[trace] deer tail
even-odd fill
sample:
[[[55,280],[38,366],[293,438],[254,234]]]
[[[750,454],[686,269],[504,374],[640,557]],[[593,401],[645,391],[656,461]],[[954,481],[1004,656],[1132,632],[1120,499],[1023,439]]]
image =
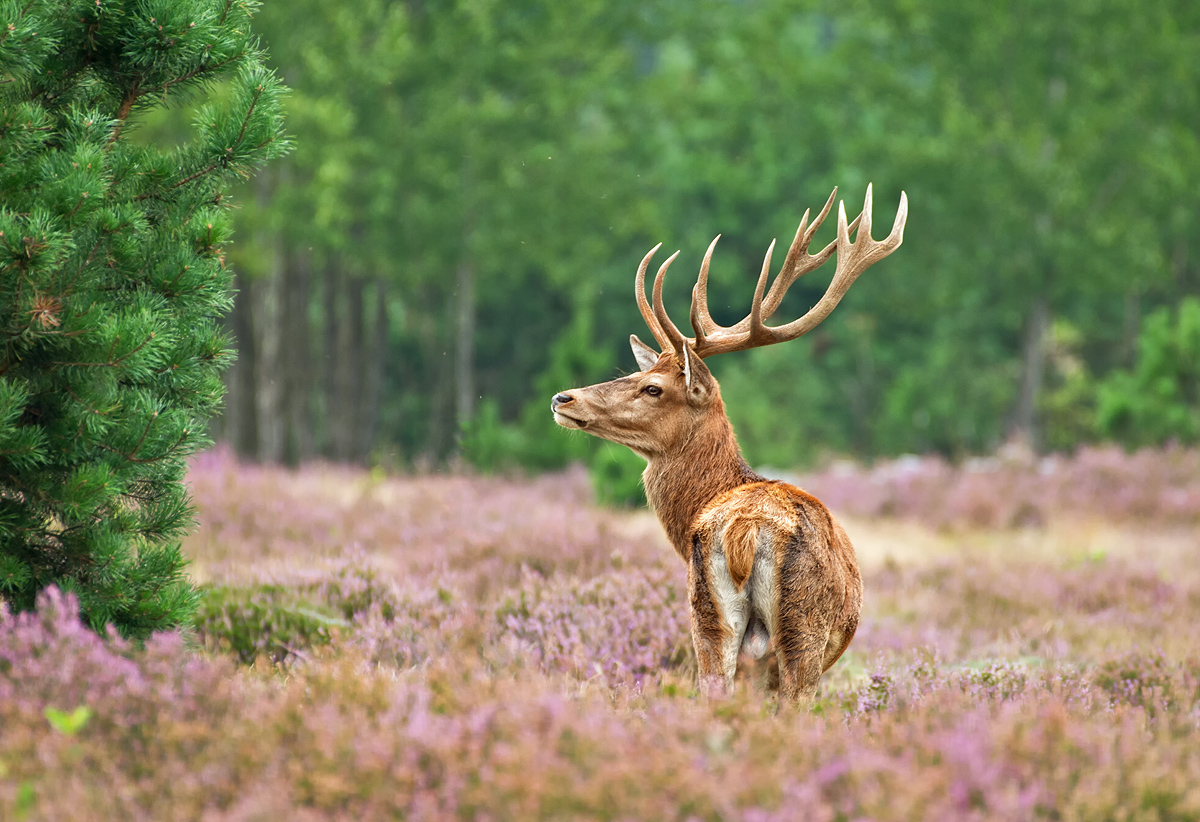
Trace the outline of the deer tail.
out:
[[[722,544],[728,569],[736,589],[741,592],[752,570],[758,540],[759,524],[755,518],[735,515],[726,526],[723,533]]]

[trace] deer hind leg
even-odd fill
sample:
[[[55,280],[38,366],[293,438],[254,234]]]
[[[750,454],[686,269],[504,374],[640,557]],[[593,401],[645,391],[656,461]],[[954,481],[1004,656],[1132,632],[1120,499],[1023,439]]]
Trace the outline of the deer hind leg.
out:
[[[704,550],[698,537],[694,542],[688,577],[692,635],[696,654],[700,689],[705,695],[721,695],[731,690],[736,672],[738,653],[749,619],[749,597],[734,586],[720,552]]]
[[[843,619],[843,624],[833,629],[830,633],[823,661],[823,671],[828,671],[838,660],[848,647],[856,632],[858,624],[858,618],[856,614],[854,617]]]
[[[811,700],[815,696],[820,677],[824,671],[823,663],[827,641],[827,631],[805,625],[785,624],[781,625],[776,641],[779,677],[779,689],[781,698],[791,702]]]
[[[844,596],[821,563],[804,549],[801,535],[797,535],[796,541],[785,554],[779,569],[779,598],[777,615],[776,648],[779,667],[780,695],[790,701],[811,700],[815,695],[820,677],[828,667],[831,636]],[[844,637],[834,637],[843,648]]]

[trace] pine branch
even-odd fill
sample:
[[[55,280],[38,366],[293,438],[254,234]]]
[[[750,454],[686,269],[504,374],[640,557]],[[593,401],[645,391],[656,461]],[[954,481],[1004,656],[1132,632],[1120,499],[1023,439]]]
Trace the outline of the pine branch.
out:
[[[135,448],[133,453],[127,454],[103,443],[97,443],[97,447],[118,455],[131,462],[142,465],[155,463],[173,455],[178,448],[186,442],[190,435],[190,432],[185,431],[176,442],[169,447],[164,453],[156,457],[141,459],[134,456],[137,449]]]
[[[256,94],[243,120],[239,133],[232,146],[225,149],[226,156],[230,155],[241,141],[245,134],[251,117],[265,89],[260,85]],[[204,176],[221,167],[222,163],[218,161],[172,185],[169,190],[175,190],[184,186],[199,178]],[[138,201],[158,196],[158,192],[147,192],[133,198]],[[274,137],[254,147],[256,151],[274,142]]]
[[[216,63],[205,63],[194,70],[176,78],[169,80],[164,83],[149,90],[145,93],[166,93],[172,85],[176,85],[220,70],[232,63],[243,60],[250,52],[242,51]]]
[[[0,36],[0,43],[5,42],[10,34],[15,31],[16,26],[10,23]],[[24,18],[37,0],[31,0],[19,13],[17,19],[20,20]]]
[[[110,148],[117,140],[129,115],[136,100],[140,97],[139,86],[141,80],[140,76],[133,84],[128,91],[119,108],[115,119],[118,121],[108,144]]]
[[[104,362],[53,362],[49,364],[54,367],[114,367],[119,365],[140,351],[156,336],[156,332],[151,332],[147,338],[138,346],[115,360],[112,358],[112,354],[119,339],[119,335],[110,348],[108,360]]]
[[[198,206],[221,203],[218,188],[234,176],[222,172],[198,187],[195,183],[223,167],[243,175],[263,158],[262,147],[247,144],[253,138],[272,137],[278,111],[273,80],[257,88],[238,82],[237,106],[246,105],[240,124],[227,108],[204,142],[211,149],[180,171],[168,149],[125,139],[124,127],[138,111],[164,104],[172,89],[204,85],[218,77],[262,78],[265,74],[240,0],[219,0],[216,40],[165,39],[143,27],[135,14],[104,14],[102,23],[74,3],[17,0],[0,41],[19,69],[0,83],[17,83],[40,112],[36,121],[6,119],[0,139],[21,149],[6,167],[4,223],[15,228],[0,276],[9,306],[0,320],[0,375],[15,384],[19,405],[6,407],[6,418],[27,431],[4,439],[0,461],[21,463],[0,484],[0,496],[17,517],[7,554],[28,560],[28,574],[4,596],[21,607],[31,607],[38,590],[52,583],[76,586],[95,627],[112,620],[125,635],[138,636],[185,621],[190,601],[178,562],[169,555],[151,565],[139,564],[132,545],[152,546],[183,528],[186,514],[179,477],[184,457],[196,448],[196,424],[211,414],[219,398],[211,352],[190,346],[165,346],[157,330],[183,322],[197,323],[196,334],[210,335],[227,300],[225,280],[200,282],[215,235],[194,237],[190,225]],[[106,192],[74,183],[62,174],[69,150],[100,157]],[[120,481],[102,486],[85,481],[97,471],[113,473]],[[146,608],[157,592],[172,592],[173,604]],[[32,30],[62,38],[55,44],[32,42]],[[156,294],[143,300],[137,292],[152,281]],[[144,319],[118,322],[133,306]],[[99,130],[89,111],[105,112]],[[94,368],[117,369],[99,380]],[[34,201],[56,206],[34,211]]]
[[[265,86],[259,85],[257,88],[256,93],[248,109],[236,139],[235,140],[235,145],[240,144],[244,136],[250,120],[257,105],[261,97],[265,90]]]

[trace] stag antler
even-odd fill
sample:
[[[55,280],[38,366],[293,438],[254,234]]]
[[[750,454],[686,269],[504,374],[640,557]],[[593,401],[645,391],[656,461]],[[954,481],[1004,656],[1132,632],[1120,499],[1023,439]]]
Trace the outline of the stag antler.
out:
[[[847,222],[844,202],[839,203],[837,239],[815,255],[808,254],[808,245],[830,210],[837,193],[836,187],[811,225],[806,225],[810,211],[806,210],[780,272],[764,298],[775,242],[768,248],[758,280],[749,314],[732,327],[721,327],[712,320],[707,307],[707,282],[710,259],[720,235],[712,241],[705,255],[693,293],[690,318],[695,338],[685,337],[669,318],[662,305],[662,283],[667,269],[679,252],[667,259],[657,272],[653,289],[654,306],[652,311],[644,292],[645,272],[650,260],[661,244],[650,251],[640,264],[636,279],[638,305],[647,324],[662,349],[682,353],[681,345],[687,345],[702,359],[715,354],[749,349],[795,339],[812,330],[829,315],[857,278],[870,266],[886,257],[901,245],[907,214],[907,197],[903,191],[892,231],[884,241],[874,241],[870,236],[873,188],[868,184],[862,213],[852,222]],[[836,270],[830,285],[820,301],[801,318],[776,328],[764,324],[777,310],[790,286],[803,275],[823,265],[837,251]],[[858,229],[855,241],[851,242],[850,233]]]

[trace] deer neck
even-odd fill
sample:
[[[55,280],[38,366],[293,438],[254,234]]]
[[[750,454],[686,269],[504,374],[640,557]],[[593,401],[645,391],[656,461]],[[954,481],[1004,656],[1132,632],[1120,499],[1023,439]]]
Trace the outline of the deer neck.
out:
[[[751,470],[741,455],[732,427],[719,402],[680,447],[650,459],[643,476],[648,502],[658,517],[674,547],[687,562],[690,553],[690,539],[693,522],[699,514],[716,497],[739,486],[763,479]]]

